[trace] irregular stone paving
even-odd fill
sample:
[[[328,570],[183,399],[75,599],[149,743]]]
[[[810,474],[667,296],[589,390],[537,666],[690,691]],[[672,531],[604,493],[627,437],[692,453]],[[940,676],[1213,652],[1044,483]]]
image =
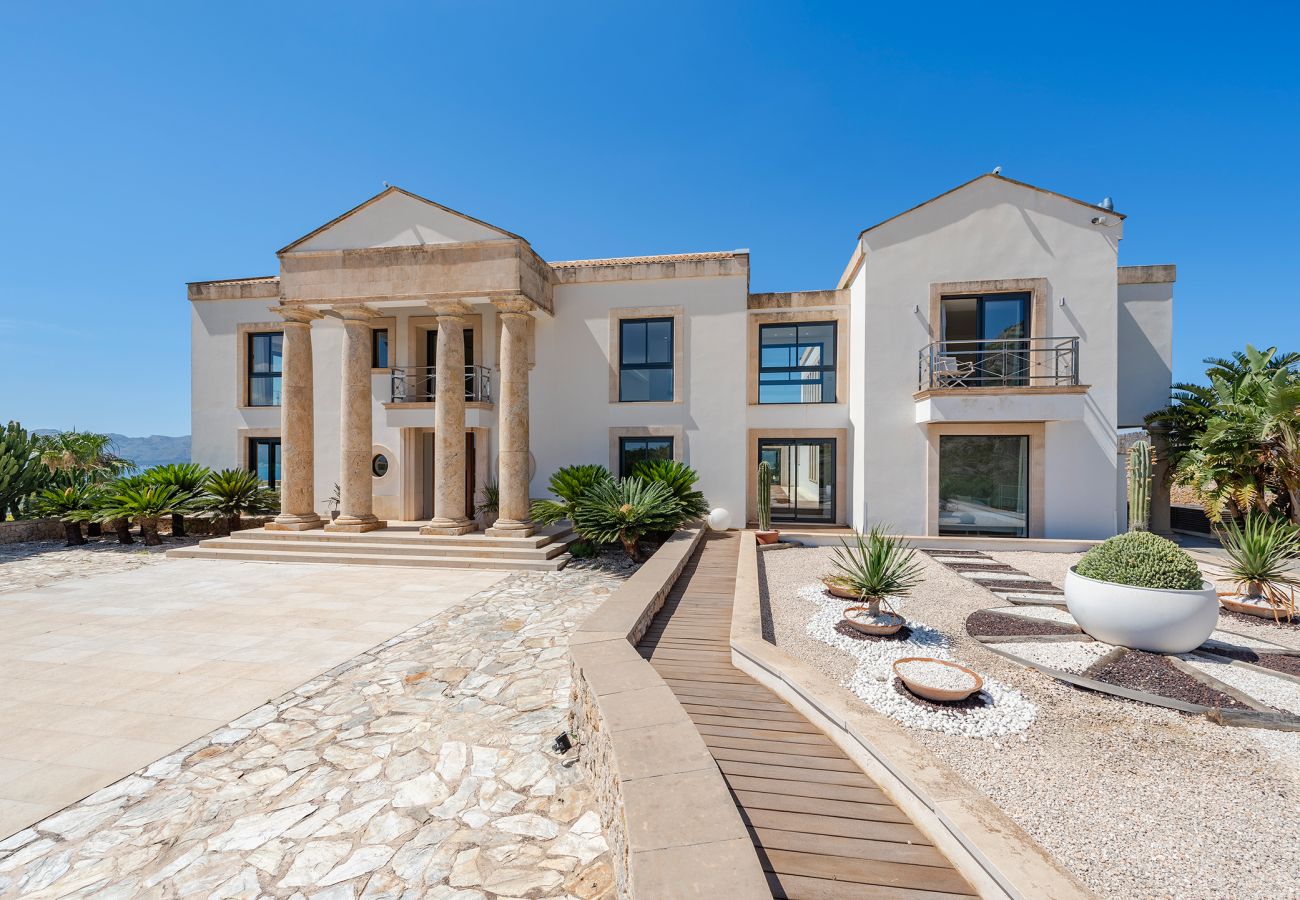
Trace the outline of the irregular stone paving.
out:
[[[0,897],[284,897],[330,900],[424,897],[464,900],[498,897],[603,897],[611,892],[612,868],[590,786],[579,767],[549,751],[550,742],[565,726],[571,684],[565,637],[619,582],[604,572],[520,573],[332,670],[0,843]]]
[[[164,538],[163,546],[145,547],[139,539],[133,545],[120,545],[114,536],[102,540],[92,539],[84,546],[68,547],[60,542],[38,541],[0,545],[0,593],[31,589],[73,577],[84,577],[129,570],[164,561],[166,550],[175,547],[192,545],[202,538]]]

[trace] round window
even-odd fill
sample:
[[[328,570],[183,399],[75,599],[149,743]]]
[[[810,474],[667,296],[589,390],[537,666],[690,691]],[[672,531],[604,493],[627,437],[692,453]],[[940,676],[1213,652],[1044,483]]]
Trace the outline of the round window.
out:
[[[376,454],[372,460],[372,472],[375,477],[383,478],[389,470],[389,463],[385,454]]]

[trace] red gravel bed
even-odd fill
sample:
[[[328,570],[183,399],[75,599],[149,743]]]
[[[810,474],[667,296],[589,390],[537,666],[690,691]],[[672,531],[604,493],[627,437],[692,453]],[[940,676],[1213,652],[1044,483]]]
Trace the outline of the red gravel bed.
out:
[[[950,570],[964,574],[976,572],[1022,573],[1010,565],[1000,564],[954,563],[945,564]]]
[[[1026,636],[1080,634],[1080,629],[1059,623],[1028,619],[1021,616],[1004,614],[989,610],[980,610],[971,614],[966,621],[966,631],[973,636]]]
[[[1200,648],[1206,652],[1249,663],[1276,671],[1300,677],[1300,656],[1270,653],[1260,653],[1246,648],[1234,649],[1215,647],[1204,647]]]
[[[1119,655],[1102,659],[1084,672],[1085,676],[1110,684],[1138,690],[1168,698],[1210,707],[1250,709],[1232,697],[1206,685],[1175,667],[1162,655],[1134,650],[1127,650]]]
[[[928,549],[921,551],[928,555],[933,556],[964,557],[990,559],[986,554],[981,551],[957,550]]]
[[[1236,611],[1220,606],[1220,616],[1242,622],[1247,622],[1255,625],[1264,624],[1290,632],[1300,631],[1300,619],[1296,619],[1276,621],[1271,618],[1263,618]]]
[[[994,589],[1004,591],[1032,591],[1051,592],[1059,590],[1049,582],[1035,581],[1011,581],[1004,579],[996,579],[980,580],[975,573],[962,573],[965,577],[987,589]]]

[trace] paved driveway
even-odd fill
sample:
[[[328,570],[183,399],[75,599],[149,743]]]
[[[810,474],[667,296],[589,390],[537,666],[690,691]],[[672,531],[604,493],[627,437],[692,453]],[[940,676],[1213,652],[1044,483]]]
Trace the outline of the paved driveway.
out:
[[[192,560],[169,560],[132,571],[62,581],[31,590],[0,593],[0,839],[15,832],[187,744],[251,710],[500,581],[504,573]]]

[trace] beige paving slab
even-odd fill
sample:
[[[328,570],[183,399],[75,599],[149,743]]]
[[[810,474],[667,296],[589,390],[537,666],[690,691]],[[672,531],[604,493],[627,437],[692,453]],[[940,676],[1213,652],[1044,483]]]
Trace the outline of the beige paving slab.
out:
[[[0,681],[4,727],[0,731],[0,839],[112,782],[500,581],[509,573],[459,570],[376,570],[338,565],[245,563],[222,560],[169,560],[134,570],[64,580],[32,589],[5,593],[0,604]]]

